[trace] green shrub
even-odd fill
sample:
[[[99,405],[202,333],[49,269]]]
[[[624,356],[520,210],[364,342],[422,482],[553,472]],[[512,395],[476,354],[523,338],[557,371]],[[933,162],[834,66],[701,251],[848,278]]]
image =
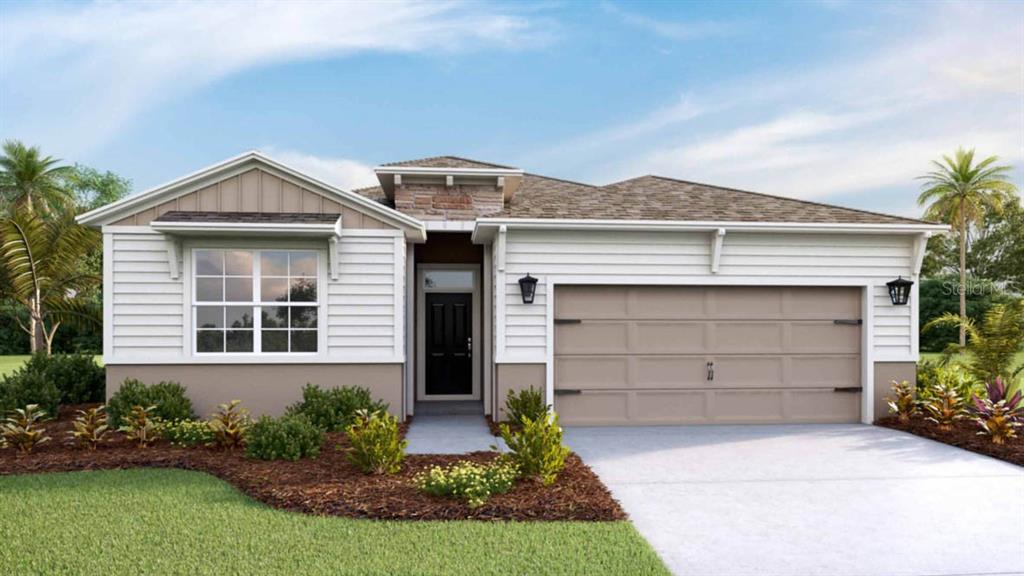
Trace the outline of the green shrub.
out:
[[[207,421],[186,419],[182,420],[165,421],[157,419],[155,424],[157,434],[160,438],[168,440],[173,445],[183,447],[191,447],[208,444],[214,442],[214,434]]]
[[[311,423],[328,432],[343,432],[355,421],[355,414],[362,409],[368,412],[387,411],[388,406],[385,402],[374,401],[368,389],[354,386],[346,386],[324,389],[312,384],[307,384],[303,389],[303,400],[289,407],[286,414],[300,414],[308,418]]]
[[[522,421],[522,430],[513,433],[508,424],[500,424],[500,435],[509,448],[511,461],[516,465],[523,476],[538,477],[545,486],[553,484],[564,465],[570,450],[562,444],[562,430],[558,425],[558,415],[553,412],[535,421],[525,417]]]
[[[541,418],[547,414],[548,408],[543,399],[543,392],[539,389],[532,387],[516,392],[509,390],[507,396],[505,404],[506,411],[510,421],[517,425],[521,423],[524,417],[532,420],[536,420]]]
[[[151,385],[147,385],[136,379],[128,378],[122,383],[120,388],[111,398],[107,404],[108,416],[113,426],[120,427],[134,406],[155,406],[151,415],[164,421],[186,420],[195,419],[192,404],[185,392],[186,388],[176,382],[161,382]]]
[[[945,360],[919,362],[917,369],[917,380],[916,389],[918,398],[925,401],[931,399],[936,391],[945,387],[952,388],[962,398],[967,398],[984,393],[984,384],[975,378],[967,366],[956,360],[949,359]]]
[[[262,417],[254,423],[248,431],[246,438],[246,455],[252,458],[267,460],[297,460],[301,458],[314,458],[318,456],[324,439],[324,431],[311,423],[306,417],[299,415],[287,415],[280,418]]]
[[[129,440],[137,443],[140,448],[145,448],[154,441],[160,438],[160,427],[159,420],[153,417],[153,413],[156,407],[151,405],[146,407],[135,405],[128,414],[123,417],[124,424],[119,429]]]
[[[0,412],[6,413],[12,410],[24,408],[30,404],[36,404],[51,415],[57,415],[61,396],[60,391],[45,375],[34,371],[21,370],[0,379]]]
[[[233,400],[227,404],[220,404],[217,411],[208,422],[208,427],[213,436],[213,443],[223,448],[231,449],[241,446],[248,430],[251,425],[251,421],[248,410],[240,407],[240,400]]]
[[[110,431],[104,405],[84,410],[78,410],[73,423],[73,430],[68,431],[68,435],[75,445],[91,450],[95,450],[97,446]]]
[[[82,354],[57,354],[49,355],[38,353],[22,366],[20,370],[42,374],[55,385],[60,392],[62,404],[73,404],[102,402],[105,395],[105,368],[97,364],[92,355]]]
[[[398,419],[382,411],[369,413],[361,410],[357,413],[355,422],[348,427],[346,433],[351,447],[347,455],[350,462],[366,474],[386,474],[399,472],[408,442],[399,438]]]
[[[4,441],[4,446],[9,445],[26,454],[31,453],[35,447],[51,440],[45,431],[41,424],[49,419],[46,412],[33,403],[23,408],[12,409],[9,416],[0,427],[0,434]]]
[[[506,459],[499,459],[491,464],[479,464],[467,461],[461,461],[446,468],[436,466],[414,478],[415,485],[421,490],[431,495],[465,500],[470,508],[480,507],[491,495],[505,493],[510,490],[518,476],[518,470],[515,464]]]

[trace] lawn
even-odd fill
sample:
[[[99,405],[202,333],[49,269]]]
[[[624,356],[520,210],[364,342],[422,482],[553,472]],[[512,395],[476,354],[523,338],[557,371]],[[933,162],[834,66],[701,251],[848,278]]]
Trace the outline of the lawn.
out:
[[[921,352],[920,357],[921,361],[937,361],[941,359],[943,355],[942,353],[926,352]],[[1024,350],[1016,354],[1012,367],[1016,367],[1024,365]],[[961,359],[965,355],[959,354],[954,357]]]
[[[177,470],[138,469],[0,477],[0,566],[9,574],[50,573],[101,574],[155,573],[192,574],[254,573],[265,574],[668,574],[655,553],[628,522],[481,522],[378,521],[315,517],[274,510],[254,501],[222,481],[202,473]]]
[[[14,371],[27,361],[30,357],[30,355],[0,355],[0,377]],[[101,355],[96,355],[94,358],[97,363],[101,365],[103,364]]]

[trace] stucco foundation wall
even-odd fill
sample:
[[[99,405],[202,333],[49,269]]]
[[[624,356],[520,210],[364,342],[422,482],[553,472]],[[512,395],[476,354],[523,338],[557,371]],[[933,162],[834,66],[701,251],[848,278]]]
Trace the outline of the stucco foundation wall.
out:
[[[494,398],[495,406],[492,414],[496,414],[496,421],[507,421],[508,417],[505,410],[505,401],[509,391],[517,391],[534,387],[541,390],[543,395],[546,389],[545,364],[496,364],[495,369],[495,393]],[[545,397],[546,402],[550,404],[551,400]]]
[[[893,379],[898,382],[907,381],[912,385],[916,385],[916,362],[875,362],[874,367],[874,418],[877,420],[888,415],[889,411],[887,404],[886,397],[891,395],[891,388]]]
[[[391,414],[402,418],[404,413],[402,389],[403,385],[402,364],[298,364],[276,365],[200,365],[165,364],[161,365],[107,365],[106,397],[110,398],[126,378],[134,378],[150,384],[162,381],[176,381],[185,386],[198,417],[204,418],[215,410],[219,404],[238,399],[255,416],[266,414],[274,416],[282,414],[287,406],[301,399],[301,388],[310,382],[324,388],[352,385],[369,388],[373,397],[388,402]]]

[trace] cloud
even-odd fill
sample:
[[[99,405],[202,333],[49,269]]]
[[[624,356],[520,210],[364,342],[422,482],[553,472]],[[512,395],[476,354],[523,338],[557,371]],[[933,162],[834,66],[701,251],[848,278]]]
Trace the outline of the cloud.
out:
[[[284,61],[345,56],[361,52],[446,53],[491,47],[502,49],[542,45],[551,37],[525,16],[465,2],[158,2],[63,4],[35,4],[17,8],[5,7],[0,15],[0,101],[4,102],[1,123],[6,134],[37,142],[60,143],[61,154],[78,157],[116,135],[129,121],[162,102],[187,94],[229,75],[260,66]]]
[[[283,150],[272,147],[264,147],[265,153],[272,158],[303,173],[345,190],[352,190],[374,185],[379,183],[371,166],[352,159],[323,157],[292,150]]]
[[[603,7],[606,12],[618,16],[625,24],[651,32],[660,37],[677,41],[688,41],[711,38],[731,37],[746,31],[749,27],[743,23],[732,21],[698,20],[662,20],[649,17],[624,10],[613,3],[604,3]]]

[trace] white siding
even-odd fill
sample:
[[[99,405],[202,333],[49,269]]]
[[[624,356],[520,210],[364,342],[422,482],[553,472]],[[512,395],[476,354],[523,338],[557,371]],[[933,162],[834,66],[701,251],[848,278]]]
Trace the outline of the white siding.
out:
[[[187,285],[192,275],[186,266],[178,278],[172,278],[168,258],[168,240],[164,235],[141,227],[107,228],[104,233],[110,256],[105,266],[106,284],[105,362],[112,363],[209,362],[266,362],[258,354],[232,358],[209,356],[193,359],[188,328],[191,324]],[[356,363],[404,361],[404,303],[405,245],[400,231],[380,230],[347,230],[337,245],[339,276],[333,281],[324,262],[321,277],[324,336],[320,341],[325,344],[317,356],[298,359],[278,356],[268,361],[277,362],[302,361]],[[306,244],[318,247],[327,255],[329,243],[325,240]],[[252,242],[253,248],[268,247],[267,241]],[[235,246],[247,246],[245,241],[229,242]],[[185,245],[200,245],[201,241],[190,240]],[[208,243],[212,245],[230,241],[219,239]]]
[[[890,303],[884,283],[898,275],[911,276],[913,240],[905,235],[729,233],[724,237],[718,274],[710,273],[712,234],[697,232],[624,232],[508,230],[505,251],[506,270],[496,272],[505,291],[495,290],[498,307],[496,325],[506,327],[496,335],[497,362],[546,362],[548,282],[596,283],[667,284],[736,284],[874,285],[874,317],[864,322],[873,322],[876,360],[910,359],[916,351],[912,345],[912,307],[895,307]],[[523,305],[517,280],[528,272],[540,280],[534,305]]]

